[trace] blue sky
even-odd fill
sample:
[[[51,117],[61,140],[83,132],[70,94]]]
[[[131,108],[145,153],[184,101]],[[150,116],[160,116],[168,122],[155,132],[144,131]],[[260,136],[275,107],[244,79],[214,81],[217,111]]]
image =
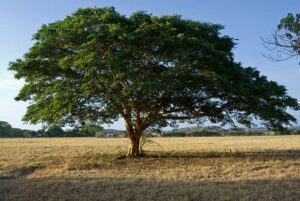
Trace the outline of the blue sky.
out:
[[[294,13],[300,12],[300,2],[293,0],[254,0],[250,1],[232,0],[223,1],[219,0],[129,0],[28,0],[2,0],[0,3],[0,74],[0,121],[7,121],[15,127],[37,129],[41,125],[32,125],[24,124],[21,120],[26,110],[27,103],[14,101],[14,98],[24,83],[13,78],[13,72],[7,71],[8,63],[22,56],[34,42],[31,40],[32,36],[41,25],[53,22],[62,19],[79,8],[88,7],[99,7],[114,6],[121,14],[128,15],[135,11],[143,10],[158,16],[163,15],[179,14],[184,18],[201,21],[221,24],[225,26],[223,33],[235,38],[239,39],[237,47],[234,51],[236,61],[240,61],[245,66],[250,66],[255,67],[270,79],[286,86],[290,95],[300,100],[300,67],[298,64],[300,60],[295,58],[284,62],[270,62],[261,55],[268,52],[263,46],[261,37],[270,38],[273,29],[275,29],[281,18],[285,17],[289,12]],[[116,122],[111,128],[123,129],[123,122]],[[300,120],[300,113],[295,111],[294,115]]]

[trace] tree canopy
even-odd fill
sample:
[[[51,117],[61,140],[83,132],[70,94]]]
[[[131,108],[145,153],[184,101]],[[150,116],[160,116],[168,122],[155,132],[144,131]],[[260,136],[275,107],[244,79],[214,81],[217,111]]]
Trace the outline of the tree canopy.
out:
[[[250,127],[254,119],[258,119],[269,128],[279,129],[295,121],[294,117],[287,113],[285,109],[299,110],[297,100],[287,95],[285,87],[273,81],[269,81],[254,68],[250,67],[245,68],[239,63],[234,61],[232,50],[236,44],[231,37],[219,33],[224,28],[220,25],[182,19],[179,15],[158,17],[142,12],[137,12],[128,17],[120,14],[111,8],[90,8],[80,9],[63,20],[42,26],[33,37],[34,44],[23,58],[10,63],[9,69],[16,72],[15,77],[19,79],[25,79],[25,83],[15,100],[30,101],[29,106],[23,120],[34,124],[39,123],[45,123],[51,125],[78,125],[111,123],[121,117],[124,119],[126,129],[130,142],[128,155],[139,155],[139,140],[144,130],[148,128],[159,128],[183,121],[198,123],[208,120],[215,123],[230,124],[236,122]]]
[[[274,32],[272,36],[272,39],[268,40],[264,40],[264,43],[265,47],[271,51],[271,54],[265,56],[268,58],[274,61],[283,61],[299,55],[300,53],[300,14],[295,14],[289,13],[286,17],[281,19],[280,24],[278,24],[277,28]]]

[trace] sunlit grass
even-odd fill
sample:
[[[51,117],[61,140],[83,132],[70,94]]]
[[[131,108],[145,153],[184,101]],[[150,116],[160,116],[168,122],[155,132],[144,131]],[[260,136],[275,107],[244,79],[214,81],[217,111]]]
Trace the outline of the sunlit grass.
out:
[[[144,146],[146,158],[128,159],[123,157],[127,149],[127,138],[46,138],[24,139],[0,139],[0,199],[9,200],[299,200],[300,194],[300,136],[261,136],[259,137],[211,137],[177,138],[152,138],[157,143],[149,143]]]

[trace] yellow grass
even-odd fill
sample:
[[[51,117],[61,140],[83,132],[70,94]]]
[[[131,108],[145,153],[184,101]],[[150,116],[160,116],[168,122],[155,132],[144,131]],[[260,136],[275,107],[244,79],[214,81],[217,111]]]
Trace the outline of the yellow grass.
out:
[[[127,139],[121,138],[116,139],[100,138],[50,138],[28,139],[0,139],[0,200],[35,200],[44,201],[51,200],[55,201],[68,200],[72,201],[97,200],[235,200],[300,200],[300,136],[266,136],[261,137],[217,137],[171,138],[155,138],[152,139],[161,145],[151,144],[145,147],[148,158],[128,159],[123,157],[127,147]]]

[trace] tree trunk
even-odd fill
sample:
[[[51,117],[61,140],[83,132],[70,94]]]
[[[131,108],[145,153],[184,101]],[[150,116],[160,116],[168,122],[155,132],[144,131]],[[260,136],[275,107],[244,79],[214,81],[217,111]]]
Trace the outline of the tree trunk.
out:
[[[136,135],[138,136],[135,136],[129,137],[129,142],[127,156],[130,157],[136,157],[140,156],[140,136]],[[136,134],[135,132],[134,135]]]
[[[140,138],[143,132],[143,130],[141,126],[142,125],[140,119],[139,114],[136,121],[135,126],[133,126],[131,120],[129,116],[124,115],[125,125],[127,134],[129,139],[129,143],[128,148],[127,157],[139,157],[141,153],[140,152]]]

